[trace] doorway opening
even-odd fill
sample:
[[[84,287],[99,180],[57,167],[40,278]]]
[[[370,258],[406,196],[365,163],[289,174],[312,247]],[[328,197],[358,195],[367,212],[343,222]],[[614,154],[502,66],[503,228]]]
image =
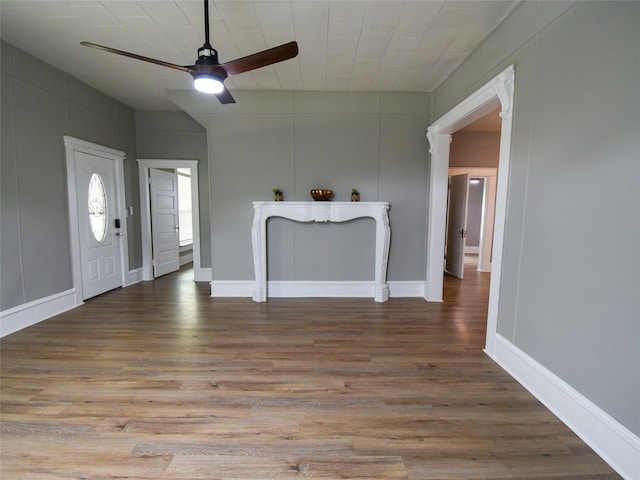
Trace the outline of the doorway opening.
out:
[[[152,202],[150,191],[151,172],[153,169],[172,170],[177,180],[179,175],[175,175],[176,171],[186,174],[187,170],[190,188],[191,226],[191,256],[193,263],[193,281],[210,281],[201,266],[200,245],[199,210],[199,197],[197,160],[145,159],[138,159],[140,190],[141,227],[143,267],[142,279],[148,281],[154,279],[153,258]],[[183,238],[183,243],[189,243]]]
[[[490,272],[493,242],[496,201],[497,168],[473,167],[450,167],[448,171],[449,177],[465,174],[470,176],[469,187],[468,216],[466,229],[468,230],[464,250],[465,255],[475,255],[477,270],[481,272]],[[449,244],[447,239],[445,245]],[[473,182],[478,179],[478,183]]]
[[[494,356],[497,331],[497,318],[507,195],[511,139],[515,72],[512,65],[430,126],[427,135],[430,145],[431,159],[429,183],[426,277],[424,298],[428,301],[443,301],[443,281],[449,158],[451,135],[458,130],[474,122],[497,108],[500,108],[501,128],[497,180],[496,185],[496,204],[491,258],[492,262],[492,272],[490,283],[485,350],[488,355]]]
[[[193,204],[191,196],[191,169],[187,168],[176,168],[178,191],[178,218],[179,232],[180,266],[193,261]]]

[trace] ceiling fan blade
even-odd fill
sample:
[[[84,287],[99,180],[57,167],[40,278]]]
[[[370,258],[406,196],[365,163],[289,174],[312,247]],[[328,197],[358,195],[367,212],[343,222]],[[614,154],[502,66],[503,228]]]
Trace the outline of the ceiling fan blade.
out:
[[[236,103],[235,100],[229,91],[225,86],[225,89],[220,93],[215,95],[222,105],[223,104],[227,104]]]
[[[147,57],[101,45],[89,42],[83,41],[81,45],[116,54],[147,62],[166,67],[185,72],[191,72],[193,66],[182,66]]]
[[[298,43],[294,41],[244,57],[221,64],[220,65],[226,71],[229,76],[234,75],[280,62],[295,57],[298,53]]]

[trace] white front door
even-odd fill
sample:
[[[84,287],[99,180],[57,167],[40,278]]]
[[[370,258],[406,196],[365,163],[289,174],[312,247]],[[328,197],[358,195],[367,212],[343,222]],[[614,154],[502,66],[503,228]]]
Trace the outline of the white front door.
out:
[[[467,212],[469,185],[469,174],[450,176],[449,201],[447,231],[447,242],[445,262],[445,270],[456,277],[462,279],[464,268],[464,252],[466,237]]]
[[[83,300],[122,286],[120,220],[117,213],[116,184],[116,164],[115,160],[83,152],[75,152],[76,203],[77,208]]]
[[[179,231],[177,173],[154,169],[150,169],[150,183],[152,239],[154,278],[179,270]]]

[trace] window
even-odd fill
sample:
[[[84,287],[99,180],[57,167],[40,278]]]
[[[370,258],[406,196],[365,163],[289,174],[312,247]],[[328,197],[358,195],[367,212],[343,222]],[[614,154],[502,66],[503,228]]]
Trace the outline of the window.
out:
[[[193,244],[192,206],[191,181],[191,168],[177,168],[178,184],[178,196],[179,218],[179,245],[182,246]]]
[[[106,196],[104,184],[100,176],[95,173],[90,178],[88,189],[88,210],[91,229],[96,241],[101,242],[105,239],[107,223],[107,211]]]

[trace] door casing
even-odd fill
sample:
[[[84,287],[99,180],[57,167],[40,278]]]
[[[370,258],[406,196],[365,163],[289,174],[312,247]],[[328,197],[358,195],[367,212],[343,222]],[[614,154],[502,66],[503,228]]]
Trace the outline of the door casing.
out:
[[[142,244],[142,258],[143,262],[142,279],[146,281],[153,280],[151,213],[151,206],[149,190],[150,168],[170,169],[185,168],[191,168],[191,184],[193,227],[193,251],[194,281],[210,281],[210,275],[206,274],[201,265],[200,242],[199,203],[198,176],[198,160],[162,159],[138,159],[139,177],[141,230]]]
[[[447,113],[437,120],[428,128],[427,137],[430,143],[431,160],[430,164],[427,231],[426,274],[424,298],[428,301],[443,301],[443,272],[446,219],[446,202],[451,134],[499,107],[502,120],[499,153],[493,244],[492,251],[492,270],[490,285],[485,350],[487,354],[493,357],[495,352],[502,258],[508,186],[512,128],[512,122],[515,79],[515,68],[511,65]]]
[[[72,269],[72,276],[75,299],[75,306],[82,305],[84,296],[83,292],[81,259],[79,235],[79,227],[77,201],[77,190],[75,168],[76,151],[92,155],[104,157],[114,161],[115,167],[115,196],[116,210],[122,219],[126,218],[123,164],[125,156],[124,152],[69,136],[64,136],[67,177],[67,187],[69,211],[69,223]],[[129,268],[128,261],[128,253],[126,221],[121,221],[120,233],[122,233],[120,251],[121,281],[123,286],[127,285],[126,279]]]

